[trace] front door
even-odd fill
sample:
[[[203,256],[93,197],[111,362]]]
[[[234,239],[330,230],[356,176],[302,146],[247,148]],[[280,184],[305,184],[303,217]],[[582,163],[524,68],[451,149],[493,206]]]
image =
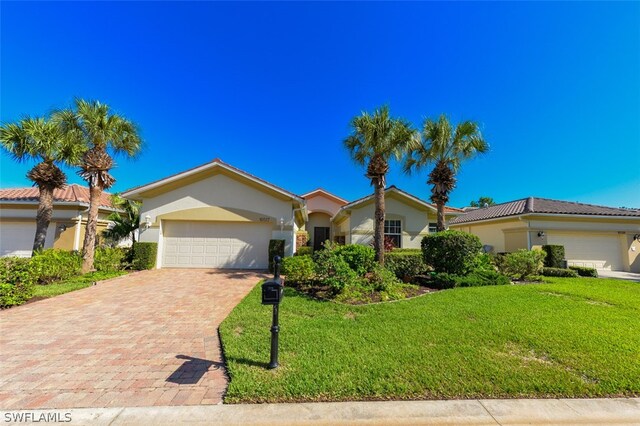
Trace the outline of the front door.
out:
[[[314,251],[321,249],[323,247],[322,245],[325,241],[330,239],[330,227],[314,227],[314,236],[313,241]]]

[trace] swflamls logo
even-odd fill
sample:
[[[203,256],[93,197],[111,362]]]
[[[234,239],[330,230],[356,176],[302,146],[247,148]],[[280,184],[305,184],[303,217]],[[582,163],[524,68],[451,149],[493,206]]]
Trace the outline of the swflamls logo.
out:
[[[36,412],[22,411],[20,412],[8,412],[4,413],[4,422],[9,423],[36,423],[40,422],[47,423],[64,423],[72,421],[71,412]]]

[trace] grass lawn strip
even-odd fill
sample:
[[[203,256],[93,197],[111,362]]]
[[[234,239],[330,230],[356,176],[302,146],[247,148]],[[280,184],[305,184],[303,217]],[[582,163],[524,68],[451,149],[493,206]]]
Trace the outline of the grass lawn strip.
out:
[[[114,272],[96,272],[90,273],[47,285],[36,285],[33,296],[30,300],[39,300],[52,297],[91,286],[95,282],[101,281],[127,274],[125,271],[116,271]]]
[[[550,278],[546,284],[463,288],[443,291],[395,303],[361,306],[350,306],[314,300],[288,288],[280,312],[280,367],[272,371],[264,370],[269,357],[269,332],[271,308],[260,305],[259,285],[242,301],[220,327],[231,382],[224,401],[233,403],[256,402],[468,398],[565,397],[638,396],[640,387],[640,284],[617,280],[583,278]]]

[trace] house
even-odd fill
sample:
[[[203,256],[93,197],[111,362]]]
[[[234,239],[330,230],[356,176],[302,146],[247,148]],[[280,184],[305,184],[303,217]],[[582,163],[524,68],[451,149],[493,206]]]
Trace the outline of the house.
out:
[[[35,219],[39,202],[39,189],[35,187],[24,187],[21,188],[0,189],[0,256],[10,256],[31,257],[36,227]],[[71,184],[62,189],[54,189],[53,215],[48,230],[45,242],[45,248],[54,248],[66,250],[78,250],[82,247],[89,206],[89,188],[75,184]],[[98,235],[110,224],[106,219],[109,214],[116,210],[111,203],[110,194],[103,192],[100,204],[98,222]]]
[[[437,218],[437,211],[436,206],[420,199],[394,186],[385,189],[385,236],[394,241],[394,246],[400,248],[420,248],[423,237],[432,232],[436,232]],[[331,219],[334,238],[343,243],[370,245],[373,240],[374,233],[373,229],[375,205],[374,195],[372,194],[342,206]],[[449,220],[463,214],[462,210],[446,206],[445,211],[445,218]]]
[[[140,241],[158,243],[157,267],[187,267],[249,269],[266,269],[268,265],[268,246],[271,239],[285,239],[285,256],[292,256],[298,246],[306,242],[296,237],[308,234],[316,249],[327,239],[341,242],[369,244],[373,236],[373,195],[351,203],[321,188],[299,196],[217,159],[211,162],[157,181],[131,189],[123,193],[124,197],[142,202]],[[386,190],[387,210],[387,235],[396,239],[398,247],[419,247],[421,238],[435,228],[436,210],[434,206],[392,186]],[[460,210],[448,208],[447,218],[462,214]]]
[[[158,254],[156,267],[193,267],[247,269],[266,269],[268,265],[268,246],[271,239],[285,239],[285,255],[292,255],[296,249],[295,232],[302,228],[308,219],[305,199],[215,158],[212,162],[124,192],[124,197],[142,202],[141,217],[140,242],[158,242]]]
[[[489,245],[494,252],[510,252],[520,249],[530,249],[539,247],[545,244],[563,245],[569,265],[593,267],[599,269],[640,272],[640,210],[607,207],[534,197],[528,197],[523,199],[479,209],[471,210],[451,220],[449,227],[477,235],[485,245]]]

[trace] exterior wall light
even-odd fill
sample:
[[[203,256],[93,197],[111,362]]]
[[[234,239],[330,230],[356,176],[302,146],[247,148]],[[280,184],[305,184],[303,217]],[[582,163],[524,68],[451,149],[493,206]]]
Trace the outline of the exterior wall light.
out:
[[[541,238],[545,236],[545,232],[543,231],[539,231],[537,234],[537,236]]]
[[[151,217],[148,215],[145,216],[144,229],[148,229],[151,225]]]
[[[62,233],[62,232],[66,231],[67,227],[67,225],[66,224],[62,224],[58,226],[58,230]]]
[[[284,219],[281,217],[279,221],[280,226],[280,230],[282,233],[284,226]]]
[[[635,234],[633,237],[634,240],[640,241],[640,234]]]

